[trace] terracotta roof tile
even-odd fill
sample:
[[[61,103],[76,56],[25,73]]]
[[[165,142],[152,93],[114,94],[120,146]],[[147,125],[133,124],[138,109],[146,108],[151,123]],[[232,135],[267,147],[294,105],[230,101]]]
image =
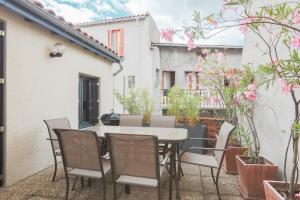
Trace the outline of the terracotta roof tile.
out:
[[[43,4],[43,3],[37,0],[30,0],[28,1],[37,6],[46,12],[50,15],[54,17],[58,20],[62,22],[71,28],[75,30],[80,33],[80,34],[84,36],[91,41],[102,47],[103,47],[108,50],[112,53],[116,55],[117,56],[121,57],[123,56],[118,55],[118,53],[113,50],[109,48],[105,45],[104,44],[99,42],[99,41],[94,39],[93,36],[92,36],[87,33],[82,31],[80,28],[76,27],[75,26],[74,24],[70,22],[66,22],[66,20],[61,16],[57,16],[56,12],[54,10],[50,9],[46,9]]]

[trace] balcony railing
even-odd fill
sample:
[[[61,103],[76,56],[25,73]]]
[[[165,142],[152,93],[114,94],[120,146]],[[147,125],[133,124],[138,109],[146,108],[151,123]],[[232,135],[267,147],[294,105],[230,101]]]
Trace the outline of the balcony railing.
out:
[[[185,90],[185,92],[191,95],[197,94],[200,95],[202,100],[199,106],[200,109],[224,109],[225,107],[224,103],[222,102],[223,101],[213,102],[209,100],[212,95],[212,94],[209,89],[200,89],[198,90]],[[167,105],[169,100],[167,94],[168,94],[168,90],[163,90],[162,95],[161,101],[161,105],[162,109],[168,108],[167,107]]]

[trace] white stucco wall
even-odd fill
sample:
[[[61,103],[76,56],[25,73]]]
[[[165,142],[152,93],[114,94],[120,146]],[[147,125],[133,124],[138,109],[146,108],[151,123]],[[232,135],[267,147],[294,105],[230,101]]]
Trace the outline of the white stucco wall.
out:
[[[149,16],[143,19],[100,24],[82,27],[82,29],[92,35],[97,39],[105,44],[108,44],[108,31],[111,30],[123,28],[124,30],[124,60],[122,64],[124,68],[124,70],[114,78],[114,83],[116,91],[122,94],[127,94],[128,90],[128,76],[136,76],[136,87],[144,88],[148,88],[149,92],[155,97],[157,92],[158,92],[156,82],[156,63],[158,63],[156,55],[159,55],[151,47],[151,42],[159,42],[160,38],[160,33],[156,25],[151,16]],[[122,106],[118,104],[117,100],[115,98],[115,112],[123,112]]]
[[[112,108],[112,100],[113,96],[112,83],[113,78],[112,73],[112,63],[97,56],[92,53],[53,34],[47,30],[33,23],[26,21],[22,18],[0,7],[0,18],[6,21],[7,30],[6,45],[6,109],[6,146],[5,150],[6,154],[5,164],[6,172],[6,185],[10,185],[26,177],[46,168],[54,163],[49,141],[46,141],[48,134],[46,127],[42,120],[46,119],[64,117],[68,117],[73,128],[78,128],[78,108],[79,96],[78,92],[79,82],[79,73],[95,76],[100,78],[100,114],[107,112]],[[66,51],[62,58],[49,58],[49,49],[57,42],[63,43],[66,47]]]
[[[195,51],[196,50],[188,51],[187,47],[159,47],[160,49],[160,55],[161,61],[160,59],[161,70],[164,71],[175,71],[175,83],[183,88],[186,88],[185,72],[192,71],[194,71],[196,64],[199,63],[198,56]],[[226,57],[225,58],[229,66],[235,67],[239,67],[241,64],[242,50],[244,49],[226,49],[225,52]],[[161,89],[161,84],[160,87]]]
[[[281,177],[283,172],[285,150],[288,142],[289,131],[294,118],[294,110],[292,100],[290,95],[281,94],[279,87],[275,81],[274,86],[270,86],[267,91],[265,87],[260,89],[257,104],[255,111],[255,121],[261,143],[261,155],[267,158],[275,164],[279,166]],[[242,59],[242,64],[253,64],[253,66],[257,66],[260,64],[269,63],[270,61],[269,57],[262,52],[266,50],[265,45],[261,42],[260,38],[253,33],[249,32],[245,36],[245,41]],[[266,2],[255,0],[253,3],[254,8],[258,6],[262,6]],[[291,151],[290,151],[288,163],[289,171],[291,166]],[[280,55],[285,55],[286,53],[282,47],[279,51]],[[277,0],[272,2],[284,2],[281,0]],[[300,96],[299,90],[296,96]],[[285,134],[281,131],[287,132]]]

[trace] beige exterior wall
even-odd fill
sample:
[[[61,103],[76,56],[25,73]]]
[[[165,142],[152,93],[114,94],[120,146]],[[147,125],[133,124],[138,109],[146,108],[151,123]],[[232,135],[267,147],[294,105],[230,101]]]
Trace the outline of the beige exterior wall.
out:
[[[258,97],[257,106],[255,110],[255,121],[261,144],[261,155],[265,157],[275,164],[279,166],[281,178],[283,175],[285,151],[288,143],[291,124],[293,123],[294,112],[292,100],[290,95],[283,94],[280,90],[280,86],[275,81],[274,85],[270,85],[268,89],[262,87],[258,92]],[[245,36],[244,50],[241,63],[246,64],[250,63],[254,66],[261,64],[269,63],[270,59],[267,55],[263,54],[263,51],[267,50],[265,45],[257,35],[249,31]],[[291,169],[292,157],[292,148],[290,148],[287,164],[288,176]],[[255,0],[252,5],[256,8],[264,6],[266,2],[257,0]],[[280,55],[286,55],[286,49],[282,48],[279,52]],[[275,3],[286,2],[286,0],[276,0],[271,3]],[[299,89],[295,95],[300,96]],[[271,33],[264,33],[267,35]]]
[[[5,161],[6,173],[6,185],[10,185],[53,164],[53,158],[49,141],[46,141],[48,134],[43,120],[52,118],[67,117],[70,121],[73,128],[78,128],[78,99],[79,74],[82,73],[98,77],[100,78],[100,114],[107,112],[112,108],[112,102],[113,94],[112,85],[113,81],[112,68],[112,63],[97,56],[86,50],[63,39],[59,36],[51,33],[47,30],[16,15],[0,7],[0,19],[6,20],[7,31],[6,44],[6,92],[6,157]],[[63,57],[59,58],[49,58],[49,49],[57,42],[63,43],[66,47],[66,51]]]
[[[154,96],[156,91],[156,75],[155,71],[157,66],[155,65],[157,57],[154,51],[151,47],[151,42],[159,42],[160,38],[160,33],[156,25],[151,16],[149,16],[143,19],[127,21],[123,21],[111,23],[100,24],[84,27],[82,29],[90,34],[95,38],[107,45],[108,43],[108,31],[111,30],[123,28],[124,30],[124,60],[122,64],[124,66],[124,70],[119,74],[115,78],[114,83],[116,91],[122,94],[127,94],[128,90],[128,76],[136,76],[136,87],[145,88],[147,87]],[[123,107],[115,100],[115,112],[123,112]]]

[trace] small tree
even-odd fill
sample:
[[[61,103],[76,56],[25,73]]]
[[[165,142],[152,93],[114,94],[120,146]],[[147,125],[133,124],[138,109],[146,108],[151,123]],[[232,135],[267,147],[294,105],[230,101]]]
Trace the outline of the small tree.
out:
[[[117,99],[120,103],[126,109],[129,114],[144,114],[144,120],[145,124],[150,122],[152,112],[153,114],[155,101],[154,100],[150,95],[148,89],[142,89],[138,88],[140,89],[131,89],[128,94],[127,96],[124,96],[119,93],[115,93],[115,95]]]

